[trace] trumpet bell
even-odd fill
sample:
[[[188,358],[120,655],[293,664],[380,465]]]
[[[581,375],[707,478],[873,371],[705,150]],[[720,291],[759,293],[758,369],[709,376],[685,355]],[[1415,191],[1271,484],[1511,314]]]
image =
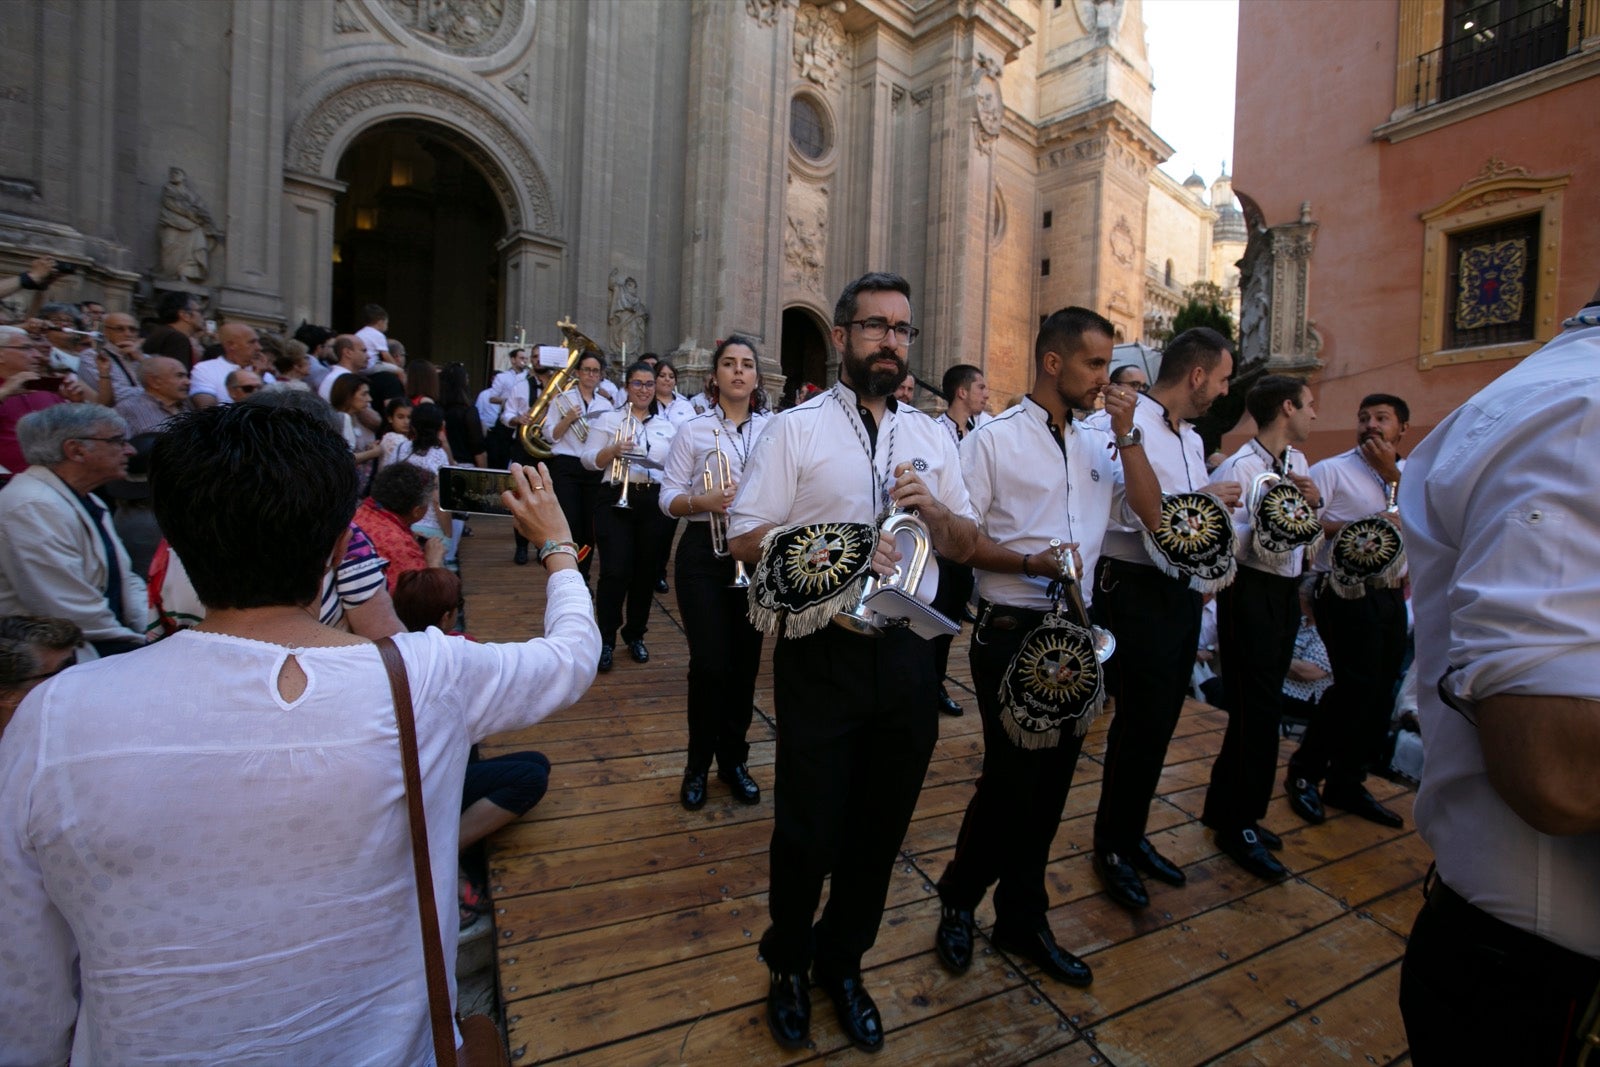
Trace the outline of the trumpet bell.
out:
[[[1114,635],[1108,630],[1096,625],[1091,627],[1095,656],[1098,662],[1105,663],[1114,655],[1117,645]]]

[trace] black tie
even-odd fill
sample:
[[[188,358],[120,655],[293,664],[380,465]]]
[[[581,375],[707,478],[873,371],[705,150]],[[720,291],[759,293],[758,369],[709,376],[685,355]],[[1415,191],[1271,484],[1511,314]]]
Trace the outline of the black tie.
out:
[[[77,496],[88,513],[94,526],[100,537],[107,561],[107,586],[104,591],[110,611],[120,621],[122,617],[122,595],[120,565],[114,542],[104,526],[102,520],[107,511],[91,496],[84,494]]]
[[[531,407],[537,399],[540,391],[540,386],[536,375],[530,374],[528,380],[528,402]]]

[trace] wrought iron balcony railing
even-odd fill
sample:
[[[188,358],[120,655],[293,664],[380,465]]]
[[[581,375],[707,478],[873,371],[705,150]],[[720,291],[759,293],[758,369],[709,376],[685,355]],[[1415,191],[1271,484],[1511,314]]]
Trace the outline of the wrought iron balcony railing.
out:
[[[1455,39],[1417,57],[1413,107],[1418,110],[1439,104],[1554,62],[1578,48],[1585,35],[1583,0],[1552,0],[1491,25],[1473,25],[1470,16],[1463,26],[1446,28]],[[1478,10],[1489,11],[1497,6],[1491,3]]]

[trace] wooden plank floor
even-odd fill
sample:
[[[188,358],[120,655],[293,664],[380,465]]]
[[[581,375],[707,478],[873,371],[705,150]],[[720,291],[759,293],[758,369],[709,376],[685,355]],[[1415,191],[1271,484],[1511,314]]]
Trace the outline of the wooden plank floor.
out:
[[[1197,820],[1225,717],[1213,708],[1191,702],[1178,726],[1150,819],[1150,837],[1189,874],[1181,890],[1151,883],[1152,907],[1131,915],[1101,893],[1088,856],[1107,721],[1098,722],[1085,747],[1048,871],[1057,940],[1092,963],[1097,980],[1087,991],[1063,987],[996,951],[981,935],[973,968],[959,979],[945,974],[930,948],[939,908],[932,885],[947,861],[981,762],[981,732],[961,637],[952,660],[953,691],[969,713],[941,719],[941,735],[894,878],[878,942],[867,958],[867,980],[889,1032],[879,1064],[1382,1064],[1408,1058],[1397,1006],[1399,964],[1430,852],[1411,827],[1412,792],[1374,778],[1372,792],[1406,817],[1407,828],[1393,832],[1339,813],[1313,828],[1290,813],[1279,788],[1265,824],[1282,834],[1292,878],[1275,887],[1251,878],[1222,856]],[[772,815],[770,793],[755,807],[737,806],[714,778],[707,807],[689,814],[676,801],[685,747],[686,644],[670,593],[657,599],[647,639],[653,659],[640,667],[625,652],[579,704],[525,731],[493,738],[485,752],[537,747],[553,760],[550,791],[534,812],[493,839],[490,864],[500,984],[513,1063],[750,1065],[857,1059],[823,997],[815,1004],[811,1048],[787,1054],[767,1034],[763,1017],[766,972],[754,948],[766,925],[767,851]],[[479,518],[461,550],[470,630],[481,639],[518,639],[539,631],[543,603],[537,567],[514,568],[505,521]],[[757,782],[770,789],[775,740],[769,656],[758,684],[750,766]],[[985,930],[994,916],[987,900],[977,914]]]

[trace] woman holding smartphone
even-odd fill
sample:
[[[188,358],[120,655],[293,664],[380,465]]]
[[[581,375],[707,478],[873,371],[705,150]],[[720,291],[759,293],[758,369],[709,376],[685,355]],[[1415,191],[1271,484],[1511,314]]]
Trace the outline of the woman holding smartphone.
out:
[[[770,419],[760,381],[758,355],[753,341],[735,334],[720,343],[713,355],[713,378],[706,392],[710,408],[680,425],[664,470],[660,506],[669,517],[689,519],[678,546],[675,578],[678,601],[690,647],[688,710],[688,760],[680,791],[682,806],[695,811],[706,802],[707,776],[714,758],[720,778],[731,786],[735,798],[748,805],[760,802],[760,790],[747,771],[748,746],[746,735],[752,718],[754,690],[763,637],[748,621],[746,589],[735,586],[736,562],[726,554],[726,513],[751,450]],[[725,460],[730,477],[722,485],[718,470]],[[704,473],[709,465],[713,477],[708,490]]]

